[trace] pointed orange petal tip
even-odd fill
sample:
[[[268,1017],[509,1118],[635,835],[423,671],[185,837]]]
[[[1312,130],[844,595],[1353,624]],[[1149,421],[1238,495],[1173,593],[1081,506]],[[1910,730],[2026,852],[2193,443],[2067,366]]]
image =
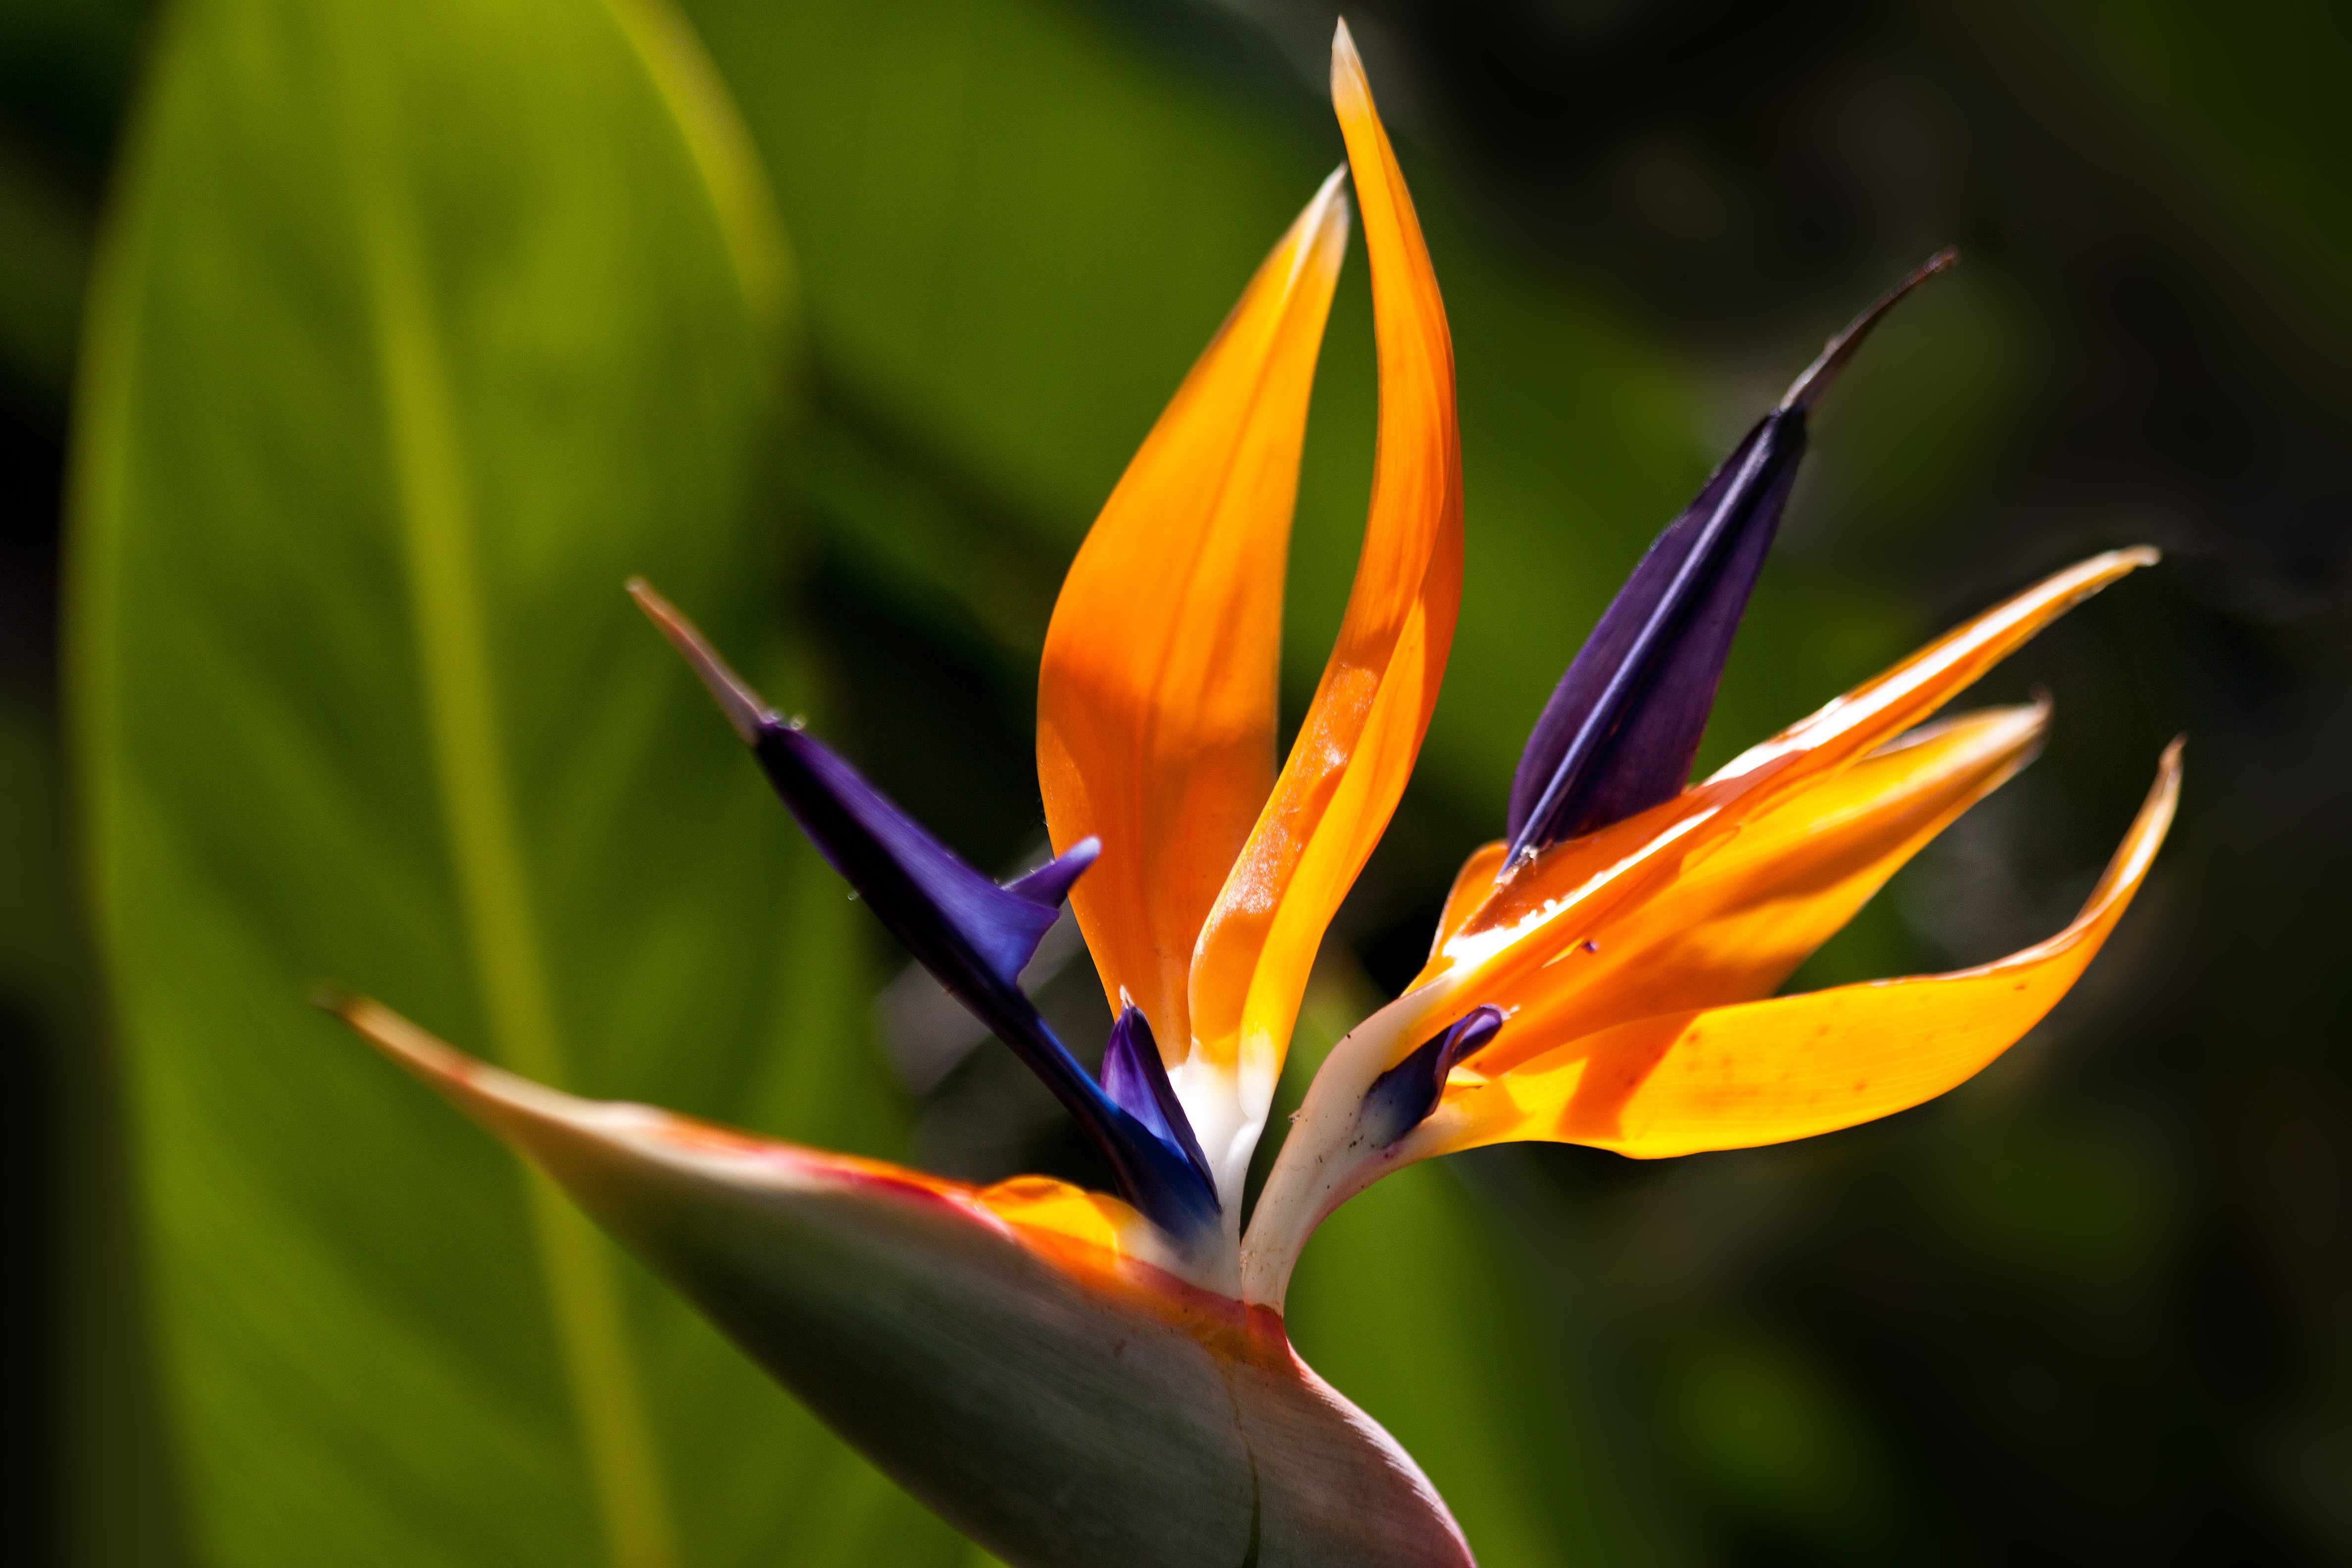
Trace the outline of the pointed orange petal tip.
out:
[[[1360,57],[1344,16],[1336,18],[1331,50],[1329,78],[1335,110],[1343,117],[1371,110],[1369,85]]]
[[[1750,821],[1922,722],[2058,616],[2131,572],[2161,560],[2160,551],[2145,545],[2102,553],[2060,571],[1978,615],[1777,734],[1744,752],[1682,795],[1584,837],[1555,844],[1517,869],[1507,868],[1492,893],[1448,939],[1444,953],[1456,965],[1525,959],[1524,942],[1572,913],[1580,925],[1595,923],[1610,910],[1654,892],[1660,879],[1715,848]]]
[[[1252,1561],[1266,1568],[1473,1568],[1452,1517],[1409,1456],[1296,1357],[1277,1313],[1205,1292],[1087,1239],[1122,1205],[1037,1177],[977,1189],[888,1164],[771,1142],[639,1106],[587,1101],[533,1084],[463,1055],[374,1002],[323,986],[316,1000],[534,1163],[829,1425],[941,1517],[1013,1568],[1181,1567]]]
[[[1913,731],[1845,770],[1819,781],[1745,826],[1718,850],[1688,867],[1649,897],[1591,923],[1580,922],[1553,939],[1548,962],[1522,966],[1477,989],[1479,996],[1512,1012],[1510,1037],[1473,1064],[1490,1077],[1573,1039],[1634,1019],[1768,998],[1814,950],[1846,925],[1890,877],[1964,811],[2012,776],[2038,752],[2049,719],[2047,702],[1970,712]]]
[[[1334,37],[1332,84],[1370,258],[1378,363],[1379,412],[1371,496],[1354,580],[1335,645],[1280,775],[1202,930],[1192,956],[1190,992],[1194,1037],[1203,1058],[1217,1064],[1235,1063],[1252,1085],[1247,1118],[1253,1138],[1278,1076],[1314,957],[1333,915],[1385,828],[1413,764],[1436,700],[1458,613],[1462,563],[1462,493],[1452,346],[1444,310],[1410,195],[1374,108],[1351,42],[1342,26]]]
[[[2057,618],[2135,570],[2159,563],[2161,551],[2143,545],[2103,552],[2054,573],[1957,626],[1888,669],[1728,763],[1707,781],[1708,785],[1738,779],[1793,753],[1808,759],[1799,776],[1851,760],[1926,718]]]
[[[1946,974],[1910,977],[1641,1019],[1572,1040],[1480,1083],[1459,1085],[1400,1152],[1407,1159],[1510,1140],[1568,1141],[1646,1159],[1780,1142],[1857,1125],[1926,1102],[1974,1077],[2043,1018],[2089,966],[2145,879],[2175,815],[2180,787],[2182,742],[2177,739],[2163,753],[2154,784],[2098,883],[2074,921],[2055,936],[1990,963]]]
[[[1104,853],[1072,900],[1109,999],[1129,994],[1174,1062],[1183,1060],[1192,1037],[1187,994],[1189,961],[1199,930],[1274,781],[1283,576],[1315,368],[1350,222],[1341,169],[1328,179],[1252,276],[1234,308],[1160,415],[1090,530],[1058,594],[1039,669],[1037,749],[1040,786],[1050,836],[1057,847],[1097,835]]]

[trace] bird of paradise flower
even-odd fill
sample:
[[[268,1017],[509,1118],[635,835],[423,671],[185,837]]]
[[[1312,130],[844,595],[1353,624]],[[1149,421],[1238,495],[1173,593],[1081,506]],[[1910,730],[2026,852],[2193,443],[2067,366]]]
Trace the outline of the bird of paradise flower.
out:
[[[1513,783],[1505,837],[1473,853],[1454,882],[1422,974],[1330,1051],[1307,1091],[1245,1231],[1242,1194],[1319,941],[1399,800],[1437,696],[1459,601],[1462,511],[1449,329],[1412,206],[1344,26],[1335,40],[1331,90],[1349,155],[1277,245],[1138,453],[1070,568],[1047,635],[1039,684],[1038,773],[1056,859],[1003,887],[967,867],[800,726],[771,710],[648,585],[631,590],[700,676],[807,835],[918,959],[1038,1073],[1108,1159],[1116,1195],[1030,1176],[982,1187],[734,1132],[644,1107],[585,1102],[474,1061],[367,999],[333,1004],[350,1025],[543,1168],[836,1429],[937,1511],[1013,1564],[1467,1564],[1470,1548],[1411,1458],[1292,1352],[1280,1315],[1292,1265],[1320,1218],[1390,1170],[1501,1140],[1562,1140],[1650,1158],[1807,1137],[1912,1107],[1969,1079],[2042,1018],[2094,957],[2149,868],[2179,794],[2179,746],[2076,920],[2045,942],[1967,971],[1774,997],[1778,985],[1938,830],[2029,761],[2049,719],[2046,703],[1922,721],[2063,610],[2156,556],[2139,549],[2089,559],[1996,605],[1693,785],[1685,784],[1726,654],[1803,456],[1808,412],[1881,312],[1951,258],[1938,256],[1836,338],[1653,545],[1569,669],[1537,722]],[[1370,257],[1379,359],[1379,445],[1362,554],[1336,647],[1286,763],[1274,768],[1281,584],[1308,395],[1349,217],[1340,177],[1351,172]],[[1067,898],[1118,1015],[1097,1076],[1058,1041],[1015,979]]]

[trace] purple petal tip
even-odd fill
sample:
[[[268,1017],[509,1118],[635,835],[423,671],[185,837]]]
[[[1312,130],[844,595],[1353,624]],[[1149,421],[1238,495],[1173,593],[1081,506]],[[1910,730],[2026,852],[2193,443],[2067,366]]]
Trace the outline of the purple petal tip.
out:
[[[1551,844],[1598,830],[1672,797],[1685,785],[1736,631],[1789,500],[1807,443],[1807,415],[1878,321],[1912,289],[1958,260],[1948,247],[1916,269],[1841,331],[1720,466],[1688,509],[1666,528],[1640,562],[1565,673],[1531,732],[1512,785],[1507,823],[1514,868]]]
[[[1174,1090],[1144,1014],[1131,1004],[1122,1008],[1107,1043],[1099,1077],[1103,1091],[1190,1171],[1213,1215],[1217,1212],[1213,1179],[1189,1118]]]
[[[1122,1194],[1171,1235],[1184,1239],[1215,1232],[1220,1218],[1213,1184],[1147,1033],[1143,1037],[1149,1067],[1131,1049],[1132,1106],[1108,1094],[1060,1042],[1017,983],[1075,880],[1099,856],[1100,843],[1090,837],[1041,868],[1003,888],[971,867],[798,723],[784,721],[731,670],[694,626],[640,578],[629,581],[629,593],[700,676],[807,837],[924,967],[1034,1070],[1107,1157]]]
[[[1425,1043],[1378,1078],[1364,1097],[1363,1123],[1375,1147],[1384,1147],[1396,1142],[1424,1120],[1436,1106],[1448,1075],[1456,1065],[1492,1041],[1504,1025],[1504,1013],[1493,1005],[1481,1005]]]
[[[1048,908],[1057,908],[1065,901],[1076,879],[1096,862],[1101,852],[1100,838],[1091,836],[1078,841],[1061,856],[1004,885],[1003,890]]]
[[[1793,383],[1779,405],[1780,412],[1805,412],[1827,390],[1880,321],[1900,301],[1927,279],[1955,266],[1960,258],[1957,247],[1946,246],[1893,287],[1826,342],[1817,358]]]
[[[632,576],[625,584],[627,592],[697,673],[740,740],[747,745],[756,744],[763,725],[780,721],[777,714],[718,654],[694,624],[682,615],[642,577]]]

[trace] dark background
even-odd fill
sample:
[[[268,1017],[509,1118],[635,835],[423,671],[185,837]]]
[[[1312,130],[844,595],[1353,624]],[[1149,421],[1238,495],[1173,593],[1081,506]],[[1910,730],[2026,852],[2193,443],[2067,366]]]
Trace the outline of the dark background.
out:
[[[2054,743],[2026,778],[1963,822],[1807,973],[1811,981],[1982,961],[2062,924],[2137,802],[2165,739],[2190,736],[2182,822],[2141,903],[2057,1023],[1948,1106],[1788,1150],[1648,1167],[1560,1147],[1462,1161],[1468,1188],[1582,1259],[1557,1310],[1598,1315],[1600,1352],[1627,1391],[1623,1448],[1682,1557],[1717,1562],[2352,1561],[2352,1053],[2342,1003],[2351,863],[2338,768],[2352,761],[2344,433],[2352,406],[2352,15],[2326,5],[1735,5],[1680,0],[1391,4],[1349,12],[1418,181],[1442,170],[1458,212],[1520,267],[1570,280],[1700,385],[1719,450],[1833,323],[1941,243],[1962,247],[1970,292],[1906,368],[1874,363],[1831,405],[1780,550],[1791,571],[1830,571],[1928,629],[2093,548],[2145,538],[2168,559],[2079,612],[1987,685],[2000,698],[2045,683],[2060,695]],[[0,869],[0,1068],[17,1114],[0,1162],[15,1226],[0,1373],[22,1463],[0,1472],[9,1527],[62,1547],[90,1465],[142,1476],[156,1449],[141,1415],[135,1276],[100,1028],[76,934],[55,697],[60,495],[80,282],[147,20],[138,4],[9,0],[0,6],[0,693],[8,865]],[[821,527],[811,573],[847,744],[881,782],[984,866],[1017,859],[1035,829],[1025,672],[929,616]],[[1234,9],[1109,0],[1092,16],[1163,66],[1286,113],[1314,114],[1329,12],[1268,0]],[[1492,803],[1418,784],[1337,935],[1373,988],[1391,992],[1415,967],[1453,863],[1491,832]],[[819,353],[819,421],[947,494],[1033,621],[1048,606],[1067,547],[870,407]],[[1083,1153],[976,1058],[917,1107],[936,1151],[1083,1172]],[[1873,426],[1909,374],[1939,378],[1927,434]],[[1563,664],[1583,626],[1530,626]]]

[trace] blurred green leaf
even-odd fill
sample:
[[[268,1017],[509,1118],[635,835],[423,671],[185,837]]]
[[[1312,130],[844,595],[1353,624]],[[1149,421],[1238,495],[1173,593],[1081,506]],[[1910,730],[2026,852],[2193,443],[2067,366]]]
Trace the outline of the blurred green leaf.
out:
[[[0,145],[0,383],[60,401],[69,376],[87,252],[86,217],[9,149]]]
[[[1335,132],[1323,146],[1303,144],[1281,125],[1216,101],[1120,40],[1108,19],[1053,0],[923,0],[882,8],[829,0],[783,6],[746,0],[699,0],[688,5],[758,139],[804,268],[810,332],[824,376],[1033,519],[1066,552],[1074,546],[1182,372],[1219,324],[1254,267],[1342,153]]]
[[[71,655],[99,928],[131,1080],[159,1342],[195,1556],[236,1563],[961,1562],[966,1548],[836,1443],[472,1128],[302,1004],[312,981],[343,981],[527,1073],[840,1146],[887,1144],[892,1112],[865,1040],[866,929],[620,585],[644,571],[778,688],[806,703],[766,607],[773,544],[759,520],[790,273],[750,154],[666,13],[577,0],[192,0],[166,16],[97,279],[78,436]]]
[[[82,1025],[81,973],[70,923],[58,919],[65,879],[62,806],[53,726],[22,701],[0,695],[0,845],[6,852],[0,855],[0,1010],[11,1022],[43,1034],[64,1035]]]
[[[152,0],[0,0],[0,119],[15,135],[31,132],[33,140],[77,163],[87,158],[90,174],[114,141],[136,66],[140,35],[152,10]]]
[[[55,717],[9,696],[0,696],[0,1068],[19,1089],[37,1134],[17,1143],[10,1176],[49,1212],[31,1229],[31,1256],[20,1258],[33,1289],[21,1305],[52,1337],[28,1346],[27,1355],[43,1355],[42,1408],[25,1413],[46,1422],[50,1440],[39,1471],[41,1516],[21,1522],[18,1533],[62,1562],[163,1568],[173,1562],[170,1481],[156,1432],[152,1367],[137,1316],[114,1067],[95,1025],[91,981],[72,889],[65,796]]]
[[[2175,0],[2126,4],[2113,0],[2073,0],[2058,13],[2082,28],[2095,60],[2111,71],[2179,139],[2165,150],[2177,180],[2180,163],[2210,164],[2268,219],[2314,252],[2315,276],[2334,284],[2338,297],[2326,305],[2341,310],[2345,267],[2352,262],[2352,206],[2343,178],[2344,159],[2352,147],[2352,110],[2342,90],[2340,65],[2352,47],[2352,16],[2328,0],[2254,0],[2229,8],[2225,21],[2207,7]]]
[[[1824,1372],[1767,1337],[1686,1332],[1674,1349],[1678,1362],[1667,1380],[1667,1402],[1690,1462],[1717,1505],[1744,1515],[1804,1561],[1870,1563],[1902,1555],[1922,1538],[1915,1520],[1906,1517],[1903,1480],[1875,1445],[1880,1436]]]

